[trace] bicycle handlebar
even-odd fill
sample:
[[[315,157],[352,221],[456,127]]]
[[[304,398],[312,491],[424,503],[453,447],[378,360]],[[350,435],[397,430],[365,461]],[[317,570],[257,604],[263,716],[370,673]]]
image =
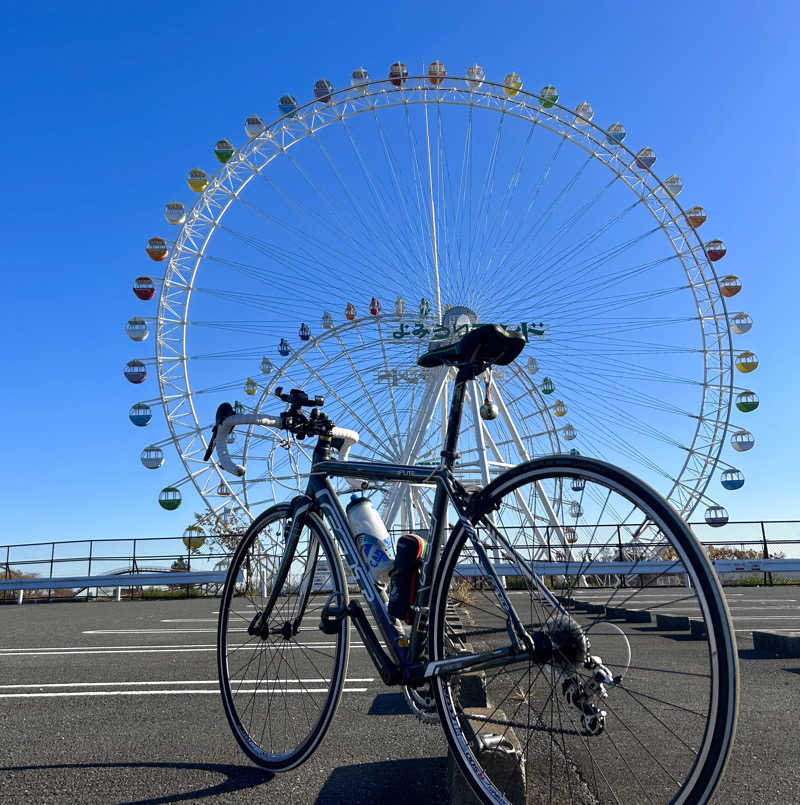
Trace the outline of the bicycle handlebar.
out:
[[[227,447],[227,438],[232,429],[238,425],[257,425],[279,429],[286,427],[283,416],[277,417],[254,414],[235,414],[223,418],[214,428],[206,453],[206,461],[215,447],[219,464],[226,471],[238,477],[244,477],[246,470],[246,466],[234,463],[231,459]],[[359,432],[334,426],[331,431],[331,437],[338,450],[340,460],[346,461],[351,447],[359,441]]]

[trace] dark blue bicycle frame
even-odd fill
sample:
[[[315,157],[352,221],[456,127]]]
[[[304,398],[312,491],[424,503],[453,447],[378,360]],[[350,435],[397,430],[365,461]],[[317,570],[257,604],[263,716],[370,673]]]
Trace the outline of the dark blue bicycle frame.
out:
[[[338,612],[339,617],[351,616],[370,655],[387,684],[419,684],[434,674],[473,668],[486,668],[508,662],[510,657],[523,656],[530,657],[534,649],[533,642],[516,615],[488,558],[480,547],[469,513],[471,496],[453,476],[452,469],[457,457],[455,451],[463,408],[466,380],[470,379],[469,371],[462,367],[456,379],[448,420],[447,435],[439,467],[330,460],[330,440],[320,439],[315,449],[306,494],[293,500],[293,519],[310,509],[321,510],[330,524],[372,613],[389,654],[385,653],[360,607],[352,602],[347,612]],[[404,646],[390,618],[336,493],[329,481],[331,477],[359,478],[368,481],[395,481],[413,485],[433,485],[437,486],[430,518],[427,554],[422,564],[415,602],[413,625],[410,644]],[[420,642],[426,630],[430,594],[445,529],[448,502],[453,504],[466,531],[475,546],[483,569],[494,585],[508,616],[511,647],[432,663],[419,662],[424,649]]]

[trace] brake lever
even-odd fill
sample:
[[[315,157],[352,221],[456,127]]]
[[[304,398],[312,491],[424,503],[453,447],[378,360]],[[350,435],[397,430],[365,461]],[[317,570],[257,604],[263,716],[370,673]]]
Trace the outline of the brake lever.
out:
[[[218,406],[215,416],[215,423],[213,427],[210,441],[205,452],[203,460],[207,462],[210,458],[213,452],[216,440],[219,425],[227,418],[235,414],[235,410],[230,403],[224,402]]]
[[[204,455],[203,460],[205,463],[209,460],[213,452],[215,445],[218,427],[216,424],[212,428],[211,437]]]

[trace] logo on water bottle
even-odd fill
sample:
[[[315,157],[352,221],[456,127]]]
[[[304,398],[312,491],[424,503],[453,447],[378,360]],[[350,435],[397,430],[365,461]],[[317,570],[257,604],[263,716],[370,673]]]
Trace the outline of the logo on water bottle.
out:
[[[360,546],[368,567],[372,575],[377,578],[379,576],[389,572],[393,566],[393,559],[388,555],[392,548],[386,545],[383,541],[369,534],[360,535]]]

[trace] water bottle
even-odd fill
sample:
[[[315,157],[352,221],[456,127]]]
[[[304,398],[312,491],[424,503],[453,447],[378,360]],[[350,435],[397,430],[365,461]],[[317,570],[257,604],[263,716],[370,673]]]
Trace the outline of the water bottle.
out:
[[[346,512],[351,529],[356,536],[356,540],[372,576],[377,582],[384,583],[388,580],[388,574],[394,564],[394,552],[390,536],[380,516],[366,497],[359,495],[353,495],[346,508]]]

